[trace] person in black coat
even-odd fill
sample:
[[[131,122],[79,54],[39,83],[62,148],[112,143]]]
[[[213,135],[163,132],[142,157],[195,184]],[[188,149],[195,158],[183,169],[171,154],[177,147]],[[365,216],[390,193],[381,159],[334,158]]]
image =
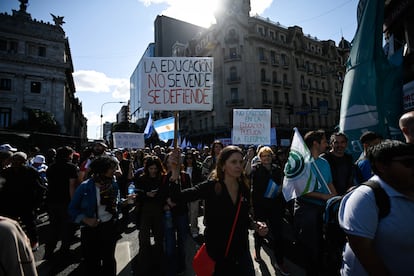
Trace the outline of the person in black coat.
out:
[[[282,219],[285,203],[283,195],[281,191],[283,174],[281,168],[272,162],[274,153],[270,147],[264,146],[259,151],[257,155],[260,161],[253,168],[251,173],[252,193],[252,199],[254,215],[255,220],[264,221],[268,224],[272,239],[271,246],[273,249],[278,269],[282,275],[290,275],[284,263],[282,231]],[[255,248],[255,260],[258,262],[263,262],[260,254],[260,250],[265,239],[256,233],[254,234]]]
[[[238,146],[229,146],[224,148],[217,158],[216,168],[212,172],[210,180],[201,183],[191,188],[179,191],[179,174],[178,169],[172,171],[172,175],[170,179],[171,184],[177,183],[174,187],[177,188],[173,194],[171,199],[173,202],[179,200],[191,201],[199,199],[205,199],[205,242],[208,254],[216,263],[214,275],[247,275],[251,276],[255,275],[253,264],[249,250],[248,229],[255,229],[261,235],[266,235],[268,230],[266,224],[261,222],[254,222],[250,213],[250,188],[248,180],[244,173],[243,166],[243,152]],[[232,239],[231,239],[227,257],[226,250],[233,223],[240,202],[240,210]],[[174,160],[170,163],[174,163],[179,166],[180,157],[177,149],[170,158]]]

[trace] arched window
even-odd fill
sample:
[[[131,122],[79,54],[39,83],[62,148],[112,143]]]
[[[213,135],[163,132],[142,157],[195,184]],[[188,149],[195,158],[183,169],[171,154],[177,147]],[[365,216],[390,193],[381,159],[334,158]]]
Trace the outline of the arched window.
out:
[[[266,81],[266,73],[265,69],[261,69],[261,81]]]
[[[237,68],[233,66],[233,67],[230,68],[230,79],[232,80],[236,80],[237,78]]]

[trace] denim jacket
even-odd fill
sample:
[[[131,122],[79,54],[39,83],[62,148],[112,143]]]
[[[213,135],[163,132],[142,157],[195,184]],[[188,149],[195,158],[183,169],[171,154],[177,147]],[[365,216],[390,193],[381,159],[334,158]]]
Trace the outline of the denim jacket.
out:
[[[76,190],[72,199],[69,205],[68,210],[70,216],[73,222],[80,224],[85,217],[92,218],[96,218],[97,208],[97,202],[96,187],[95,182],[91,177],[82,183]],[[120,200],[119,195],[119,191],[117,183],[113,180],[112,185],[115,190],[117,194],[117,203],[118,205]]]

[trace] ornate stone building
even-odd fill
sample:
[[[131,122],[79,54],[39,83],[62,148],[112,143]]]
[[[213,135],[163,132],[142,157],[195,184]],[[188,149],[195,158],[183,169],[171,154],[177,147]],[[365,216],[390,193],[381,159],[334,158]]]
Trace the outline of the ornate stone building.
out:
[[[26,11],[27,0],[21,0],[20,11],[13,10],[11,15],[6,13],[0,14],[0,129],[8,129],[20,122],[29,120],[29,117],[38,114],[48,114],[58,125],[57,134],[76,138],[80,141],[87,139],[87,121],[82,112],[82,105],[75,95],[75,86],[72,74],[74,69],[68,40],[62,27],[63,17],[53,16],[54,24],[47,23],[33,19]]]
[[[330,131],[334,130],[339,121],[340,102],[345,65],[350,46],[349,42],[342,40],[338,48],[332,40],[322,41],[309,35],[305,35],[300,26],[286,27],[267,18],[249,16],[250,8],[250,0],[227,0],[222,11],[216,14],[216,23],[185,45],[178,43],[174,45],[173,53],[182,53],[186,56],[207,56],[214,57],[214,109],[210,112],[182,112],[180,120],[181,137],[187,137],[196,143],[200,141],[208,143],[216,138],[231,137],[233,109],[243,109],[256,108],[271,109],[271,126],[276,127],[278,139],[291,137],[293,127],[299,127],[302,132],[311,129],[323,128]]]

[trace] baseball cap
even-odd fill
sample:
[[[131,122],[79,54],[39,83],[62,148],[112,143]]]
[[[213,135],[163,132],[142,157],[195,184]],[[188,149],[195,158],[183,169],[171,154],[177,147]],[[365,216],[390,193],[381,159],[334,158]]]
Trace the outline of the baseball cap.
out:
[[[45,163],[45,157],[42,155],[36,155],[33,160],[33,163],[38,163],[42,164]]]
[[[17,150],[17,148],[13,148],[10,144],[3,144],[1,145],[0,146],[0,151],[7,151],[16,152]]]

